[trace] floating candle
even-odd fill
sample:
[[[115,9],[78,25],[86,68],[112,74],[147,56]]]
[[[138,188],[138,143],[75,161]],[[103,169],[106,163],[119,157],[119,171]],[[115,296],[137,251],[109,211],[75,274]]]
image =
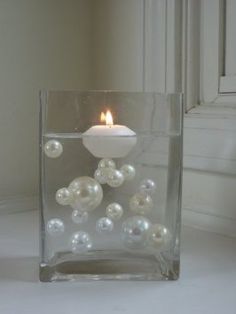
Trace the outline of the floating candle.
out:
[[[97,125],[93,126],[86,131],[83,135],[83,143],[86,148],[96,157],[101,158],[118,158],[125,157],[132,149],[136,144],[137,140],[135,132],[130,129],[126,126],[122,125],[114,125],[112,115],[110,111],[108,111],[105,115],[102,111],[101,116],[101,121],[107,123],[104,125]]]

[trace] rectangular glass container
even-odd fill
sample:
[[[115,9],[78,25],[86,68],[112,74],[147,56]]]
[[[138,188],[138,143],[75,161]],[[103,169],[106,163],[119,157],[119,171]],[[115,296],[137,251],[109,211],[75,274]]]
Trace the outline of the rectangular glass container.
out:
[[[100,91],[43,91],[40,95],[40,193],[41,215],[41,248],[40,281],[51,281],[85,279],[150,280],[173,280],[178,278],[180,259],[179,249],[180,241],[182,166],[182,121],[183,111],[181,94],[170,94]]]

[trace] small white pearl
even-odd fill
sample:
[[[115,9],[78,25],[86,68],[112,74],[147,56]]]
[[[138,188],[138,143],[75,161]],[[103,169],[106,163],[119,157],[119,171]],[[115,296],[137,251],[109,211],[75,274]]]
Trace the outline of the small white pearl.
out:
[[[47,157],[51,158],[55,158],[59,157],[62,153],[63,151],[63,147],[62,145],[59,141],[55,140],[49,140],[44,146],[44,151],[47,156]]]
[[[121,171],[114,169],[109,169],[109,171],[107,179],[107,184],[112,187],[118,187],[122,185],[124,181],[124,177],[122,173],[121,172]]]
[[[112,220],[106,217],[103,217],[99,219],[96,223],[96,228],[97,232],[101,233],[106,232],[110,232],[112,231],[114,226]]]
[[[148,242],[148,232],[151,226],[151,225],[150,221],[146,218],[142,216],[133,216],[124,221],[122,225],[122,234],[121,232],[123,242],[125,246],[131,249],[141,249],[147,246]]]
[[[146,214],[153,208],[153,201],[151,197],[147,194],[140,193],[136,193],[135,195],[131,197],[129,204],[130,208],[131,211],[137,214],[145,215]]]
[[[64,229],[65,230],[63,221],[60,219],[55,218],[53,219],[52,219],[47,222],[47,226],[46,228],[48,233],[52,236],[59,236],[64,233]]]
[[[149,245],[154,248],[160,250],[166,249],[169,247],[171,240],[171,235],[169,231],[164,225],[159,224],[155,224],[153,225],[152,225],[149,231]]]
[[[56,193],[56,200],[58,204],[63,205],[69,205],[71,203],[73,196],[71,192],[66,188],[63,188],[59,189]]]
[[[108,168],[99,168],[95,171],[94,176],[95,180],[99,182],[101,184],[105,184],[107,182]]]
[[[120,170],[122,173],[124,177],[124,179],[128,181],[134,179],[135,175],[136,172],[134,167],[132,165],[127,164],[123,165],[120,169]]]
[[[141,181],[140,186],[139,188],[140,192],[148,193],[149,194],[153,194],[155,192],[156,188],[156,184],[153,180],[149,179],[145,179]]]
[[[115,163],[112,159],[106,158],[102,159],[101,159],[98,164],[98,168],[110,168],[114,169],[116,168],[116,164]]]
[[[90,177],[81,177],[77,178],[71,182],[68,188],[72,193],[73,195],[73,200],[70,205],[73,209],[77,209],[83,211],[91,211],[98,207],[101,203],[103,198],[103,191],[101,185],[94,179]]]
[[[83,231],[78,231],[72,235],[71,242],[71,248],[73,253],[83,253],[89,250],[92,246],[92,241],[89,234]]]
[[[71,218],[72,216],[72,221],[77,224],[81,224],[87,222],[88,218],[88,213],[85,211],[73,210],[72,214]]]
[[[123,209],[121,205],[117,203],[112,203],[108,205],[106,209],[106,213],[107,217],[114,221],[116,221],[120,219],[122,217],[123,213]]]

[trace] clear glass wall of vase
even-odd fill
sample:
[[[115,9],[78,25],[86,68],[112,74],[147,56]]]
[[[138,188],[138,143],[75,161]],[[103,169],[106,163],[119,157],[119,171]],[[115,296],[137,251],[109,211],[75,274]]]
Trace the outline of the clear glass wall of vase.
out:
[[[181,215],[182,145],[182,94],[169,94],[97,91],[42,91],[40,95],[41,110],[40,117],[40,193],[41,215],[41,248],[40,281],[53,281],[87,279],[102,280],[106,279],[127,280],[174,280],[178,278],[180,256],[179,252]]]

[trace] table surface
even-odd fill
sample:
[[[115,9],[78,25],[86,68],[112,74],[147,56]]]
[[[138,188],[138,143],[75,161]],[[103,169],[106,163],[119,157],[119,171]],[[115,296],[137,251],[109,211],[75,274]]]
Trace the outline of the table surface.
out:
[[[38,211],[5,215],[1,215],[0,224],[0,239],[1,243],[0,258],[0,314],[42,314],[105,313],[126,313],[145,314],[154,313],[209,314],[236,313],[236,239],[234,239],[188,227],[183,227],[182,238],[181,275],[179,281],[165,282],[121,282],[115,281],[42,283],[38,281]]]

